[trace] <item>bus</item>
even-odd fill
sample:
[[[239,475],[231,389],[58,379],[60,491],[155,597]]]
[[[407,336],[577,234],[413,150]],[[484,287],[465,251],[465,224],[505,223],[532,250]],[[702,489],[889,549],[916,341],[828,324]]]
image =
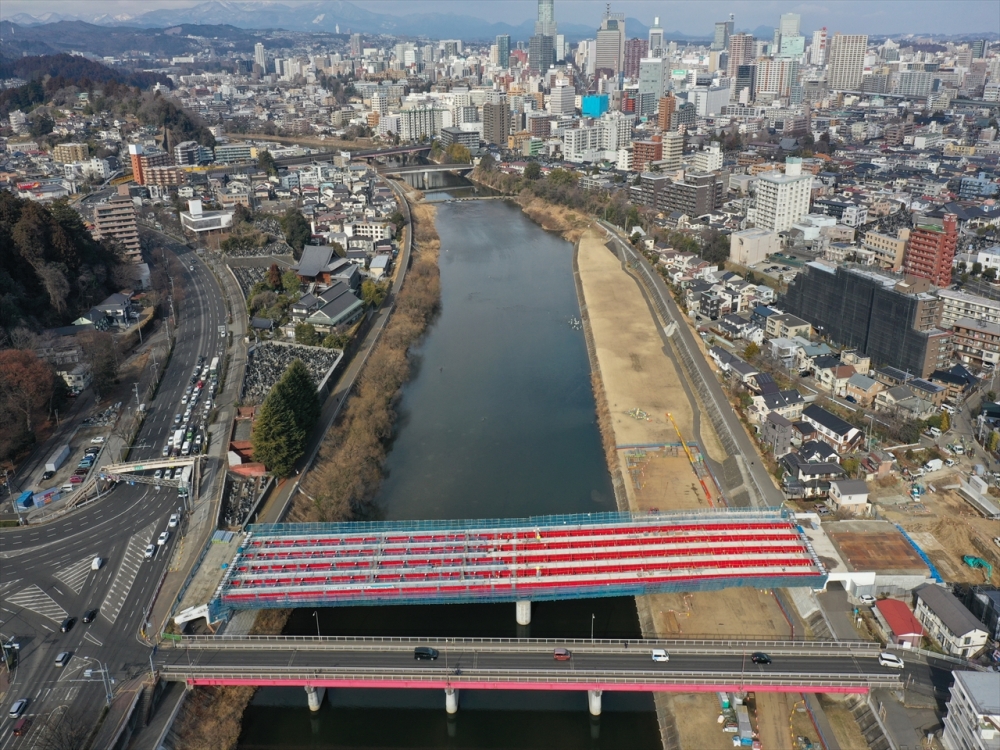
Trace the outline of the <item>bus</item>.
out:
[[[210,365],[209,371],[209,375],[214,376],[218,374],[219,357],[214,357]]]
[[[192,466],[188,465],[183,468],[178,489],[178,497],[187,497],[189,494],[189,490],[192,471]]]

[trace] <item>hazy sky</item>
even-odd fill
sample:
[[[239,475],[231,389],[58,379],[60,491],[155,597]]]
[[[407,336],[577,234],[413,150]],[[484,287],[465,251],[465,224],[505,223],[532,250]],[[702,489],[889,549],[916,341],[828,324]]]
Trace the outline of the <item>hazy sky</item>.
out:
[[[825,25],[830,31],[881,34],[933,32],[951,34],[982,30],[1000,33],[1000,2],[996,0],[816,0],[805,2],[789,0],[620,0],[612,3],[612,9],[651,25],[654,16],[660,16],[662,26],[668,31],[679,31],[690,34],[709,34],[713,21],[724,20],[730,12],[735,14],[737,28],[752,29],[760,25],[776,26],[781,13],[794,12],[802,14],[802,27],[806,32]],[[535,16],[535,0],[365,0],[357,0],[355,4],[373,11],[395,15],[429,12],[449,12],[516,24]],[[0,18],[22,13],[37,15],[51,11],[65,14],[136,13],[156,8],[198,5],[199,0],[4,0],[0,5]],[[556,19],[597,26],[606,5],[603,0],[556,0]],[[299,0],[281,0],[288,6]],[[266,0],[240,0],[244,2],[262,2]]]

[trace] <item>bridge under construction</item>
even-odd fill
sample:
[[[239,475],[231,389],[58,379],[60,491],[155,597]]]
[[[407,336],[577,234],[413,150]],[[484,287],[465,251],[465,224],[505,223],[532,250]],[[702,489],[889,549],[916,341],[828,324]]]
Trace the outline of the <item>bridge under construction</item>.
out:
[[[210,608],[220,613],[226,610],[314,606],[496,602],[518,602],[518,623],[530,623],[530,601],[705,590],[744,586],[760,588],[807,586],[822,589],[828,574],[793,517],[784,510],[715,509],[708,511],[637,514],[610,513],[485,520],[252,525],[222,581]]]

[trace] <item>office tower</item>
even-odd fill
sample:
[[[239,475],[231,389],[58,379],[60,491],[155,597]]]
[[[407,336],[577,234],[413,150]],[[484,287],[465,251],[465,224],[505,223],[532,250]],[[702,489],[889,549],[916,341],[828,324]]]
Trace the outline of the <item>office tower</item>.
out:
[[[510,36],[505,34],[496,36],[497,56],[497,64],[503,68],[508,68],[510,59]]]
[[[657,124],[660,130],[666,131],[671,129],[673,116],[677,104],[677,100],[672,93],[668,93],[659,100],[658,109],[658,120]]]
[[[616,76],[623,71],[624,63],[625,37],[625,16],[621,13],[611,13],[609,5],[597,33],[596,38],[595,71],[604,71]]]
[[[267,61],[266,52],[263,44],[259,42],[255,44],[254,51],[254,60],[255,64],[259,65],[263,72],[267,72]]]
[[[656,110],[657,105],[664,92],[666,72],[666,60],[658,57],[641,59],[638,74],[638,89],[637,94],[638,104],[635,114],[645,116],[652,115]]]
[[[972,52],[972,57],[975,59],[985,58],[989,47],[989,42],[985,39],[980,39],[972,42],[971,48]]]
[[[800,36],[800,28],[801,18],[800,14],[792,13],[787,13],[780,16],[779,26],[778,30],[781,36]]]
[[[535,35],[546,35],[554,38],[556,35],[556,26],[554,10],[554,0],[538,0],[537,17],[535,25]]]
[[[557,85],[552,88],[549,100],[549,110],[552,115],[557,115],[572,114],[575,109],[575,89],[564,81],[560,81]]]
[[[753,62],[755,58],[755,38],[750,34],[738,33],[730,36],[729,43],[729,54],[727,66],[727,76],[731,78],[735,77],[735,73],[738,66],[748,64]]]
[[[488,102],[483,105],[483,140],[488,143],[507,147],[507,141],[510,131],[511,113],[505,97],[501,97],[499,102]]]
[[[95,221],[94,238],[98,240],[105,239],[113,240],[123,248],[126,260],[136,263],[141,262],[141,254],[140,241],[137,228],[135,206],[128,192],[128,186],[119,186],[119,193],[95,208]]]
[[[755,100],[756,96],[756,78],[757,66],[753,64],[738,65],[735,72],[735,85],[732,95],[735,100],[741,103],[749,104]]]
[[[903,269],[905,274],[928,279],[938,287],[947,288],[951,283],[952,264],[957,244],[957,217],[953,214],[946,214],[941,218],[919,216],[914,219],[915,227],[911,232],[908,246],[904,258]]]
[[[635,38],[626,41],[625,49],[624,68],[624,74],[626,78],[636,79],[639,75],[640,61],[647,56],[648,49],[646,40]]]
[[[714,29],[714,38],[710,49],[716,51],[721,51],[728,48],[730,38],[733,34],[734,30],[734,19],[730,14],[730,20],[722,22],[716,22]]]
[[[565,59],[567,52],[567,47],[564,34],[557,34],[554,38],[554,51],[556,64],[560,63]]]
[[[354,58],[360,58],[363,52],[361,36],[359,33],[353,33],[350,38],[350,55]]]
[[[776,232],[788,231],[803,216],[809,212],[810,196],[812,177],[810,173],[802,174],[802,162],[800,158],[789,157],[786,161],[785,173],[769,172],[759,175],[755,185],[756,192],[754,206],[749,209],[747,218],[757,227]]]
[[[830,39],[828,51],[828,89],[838,91],[853,91],[860,90],[864,67],[864,61],[868,39],[867,35],[845,35],[838,32]]]
[[[810,56],[811,65],[820,66],[824,65],[826,60],[827,38],[827,29],[824,27],[813,32]]]
[[[530,38],[529,43],[528,66],[532,72],[541,74],[548,70],[554,62],[553,36],[543,35],[536,34]]]
[[[664,37],[663,30],[660,26],[659,17],[655,17],[653,26],[649,29],[647,49],[648,54],[655,56],[662,56],[664,49]]]

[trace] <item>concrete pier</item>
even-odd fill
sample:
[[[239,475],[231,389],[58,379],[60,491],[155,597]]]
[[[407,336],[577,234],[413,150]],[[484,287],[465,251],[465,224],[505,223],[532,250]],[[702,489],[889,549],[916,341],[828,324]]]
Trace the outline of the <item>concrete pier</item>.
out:
[[[588,705],[590,714],[596,717],[601,715],[602,707],[602,690],[588,690]]]
[[[311,686],[305,686],[309,708],[313,712],[319,712],[325,693],[326,688],[322,687],[318,689]]]
[[[531,621],[531,600],[518,600],[516,603],[516,620],[519,625],[529,625]]]
[[[458,712],[459,704],[459,690],[454,688],[445,688],[446,700],[446,710],[448,714],[455,714]]]

